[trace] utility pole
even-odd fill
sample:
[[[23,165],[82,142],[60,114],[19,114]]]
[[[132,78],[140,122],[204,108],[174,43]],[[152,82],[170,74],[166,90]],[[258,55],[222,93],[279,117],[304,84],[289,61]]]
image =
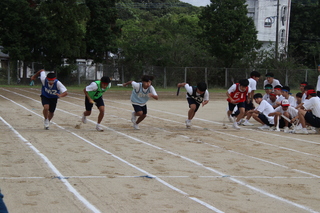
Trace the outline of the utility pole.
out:
[[[276,34],[275,49],[275,59],[278,60],[278,49],[279,37],[278,33],[279,35],[279,0],[277,0],[277,9],[276,24]]]

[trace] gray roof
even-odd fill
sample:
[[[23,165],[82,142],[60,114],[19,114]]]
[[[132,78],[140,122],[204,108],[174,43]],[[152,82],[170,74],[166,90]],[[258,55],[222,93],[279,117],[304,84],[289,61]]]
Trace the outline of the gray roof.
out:
[[[9,55],[4,53],[1,51],[3,48],[3,46],[0,46],[0,58],[4,59],[8,59],[9,57]]]

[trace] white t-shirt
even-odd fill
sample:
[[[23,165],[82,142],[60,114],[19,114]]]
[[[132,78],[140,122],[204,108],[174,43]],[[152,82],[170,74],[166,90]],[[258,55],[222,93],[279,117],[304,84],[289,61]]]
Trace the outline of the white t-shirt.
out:
[[[307,110],[311,110],[313,114],[314,115],[319,118],[320,118],[320,98],[318,97],[313,97],[309,99],[306,99],[303,105],[303,107]]]
[[[320,91],[320,76],[319,74],[316,88],[316,91]]]
[[[274,79],[273,78],[273,82],[270,84],[274,87],[273,88],[278,85],[282,86],[279,81],[280,80]],[[264,86],[270,83],[266,80],[264,82]]]
[[[58,80],[57,83],[57,89],[60,90],[60,94],[61,94],[67,91],[66,87]],[[43,86],[45,83],[46,75],[45,71],[41,71],[43,72],[40,72],[40,79],[42,83]],[[48,83],[48,87],[51,88],[54,86],[49,84]]]
[[[184,86],[188,94],[189,93],[191,95],[193,94],[193,90],[192,86],[188,85],[190,84],[185,84],[185,86]],[[209,99],[209,93],[207,89],[204,94],[203,101],[208,101]],[[200,94],[196,92],[196,95],[199,96],[200,96]],[[186,99],[187,98],[190,96],[186,95]]]
[[[298,114],[298,110],[291,106],[290,105],[286,111],[282,110],[284,109],[280,106],[276,108],[275,111],[276,112],[280,112],[282,115],[284,112],[288,112],[291,117],[292,118],[296,117]]]
[[[262,100],[260,104],[256,109],[257,110],[261,113],[265,115],[267,118],[270,124],[274,124],[274,116],[268,116],[269,114],[274,112],[274,108],[267,102],[268,101]]]
[[[98,89],[98,85],[94,82],[91,82],[87,87],[86,85],[86,89],[87,93],[89,91],[95,91]],[[107,87],[108,88],[112,87],[111,86],[111,82],[110,82]]]
[[[252,78],[250,78],[248,79],[249,83],[249,88],[250,86],[251,90],[255,91],[256,89],[257,81]]]

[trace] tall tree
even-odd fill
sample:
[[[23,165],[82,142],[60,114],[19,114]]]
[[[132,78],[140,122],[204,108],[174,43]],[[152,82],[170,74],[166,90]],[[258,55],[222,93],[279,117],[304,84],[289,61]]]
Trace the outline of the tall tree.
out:
[[[116,39],[119,35],[121,31],[121,27],[116,24],[117,15],[117,11],[115,5],[115,0],[86,0],[86,4],[90,11],[90,18],[87,24],[86,36],[87,48],[87,52],[88,56],[93,58],[97,62],[101,62],[106,59],[107,52],[110,51],[114,52],[117,51],[116,43]]]
[[[219,60],[222,66],[231,67],[238,61],[242,59],[245,55],[261,47],[260,46],[257,37],[257,32],[255,28],[253,19],[247,16],[247,8],[245,0],[211,0],[211,4],[203,9],[201,12],[199,24],[203,31],[200,35],[204,42],[206,42],[208,46],[209,52]]]

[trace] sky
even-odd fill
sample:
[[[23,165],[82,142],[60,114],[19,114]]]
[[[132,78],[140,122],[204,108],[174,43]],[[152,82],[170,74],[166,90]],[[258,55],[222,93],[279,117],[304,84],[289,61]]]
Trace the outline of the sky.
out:
[[[210,0],[180,0],[181,2],[185,2],[191,4],[195,6],[205,6],[209,4],[210,4]]]

